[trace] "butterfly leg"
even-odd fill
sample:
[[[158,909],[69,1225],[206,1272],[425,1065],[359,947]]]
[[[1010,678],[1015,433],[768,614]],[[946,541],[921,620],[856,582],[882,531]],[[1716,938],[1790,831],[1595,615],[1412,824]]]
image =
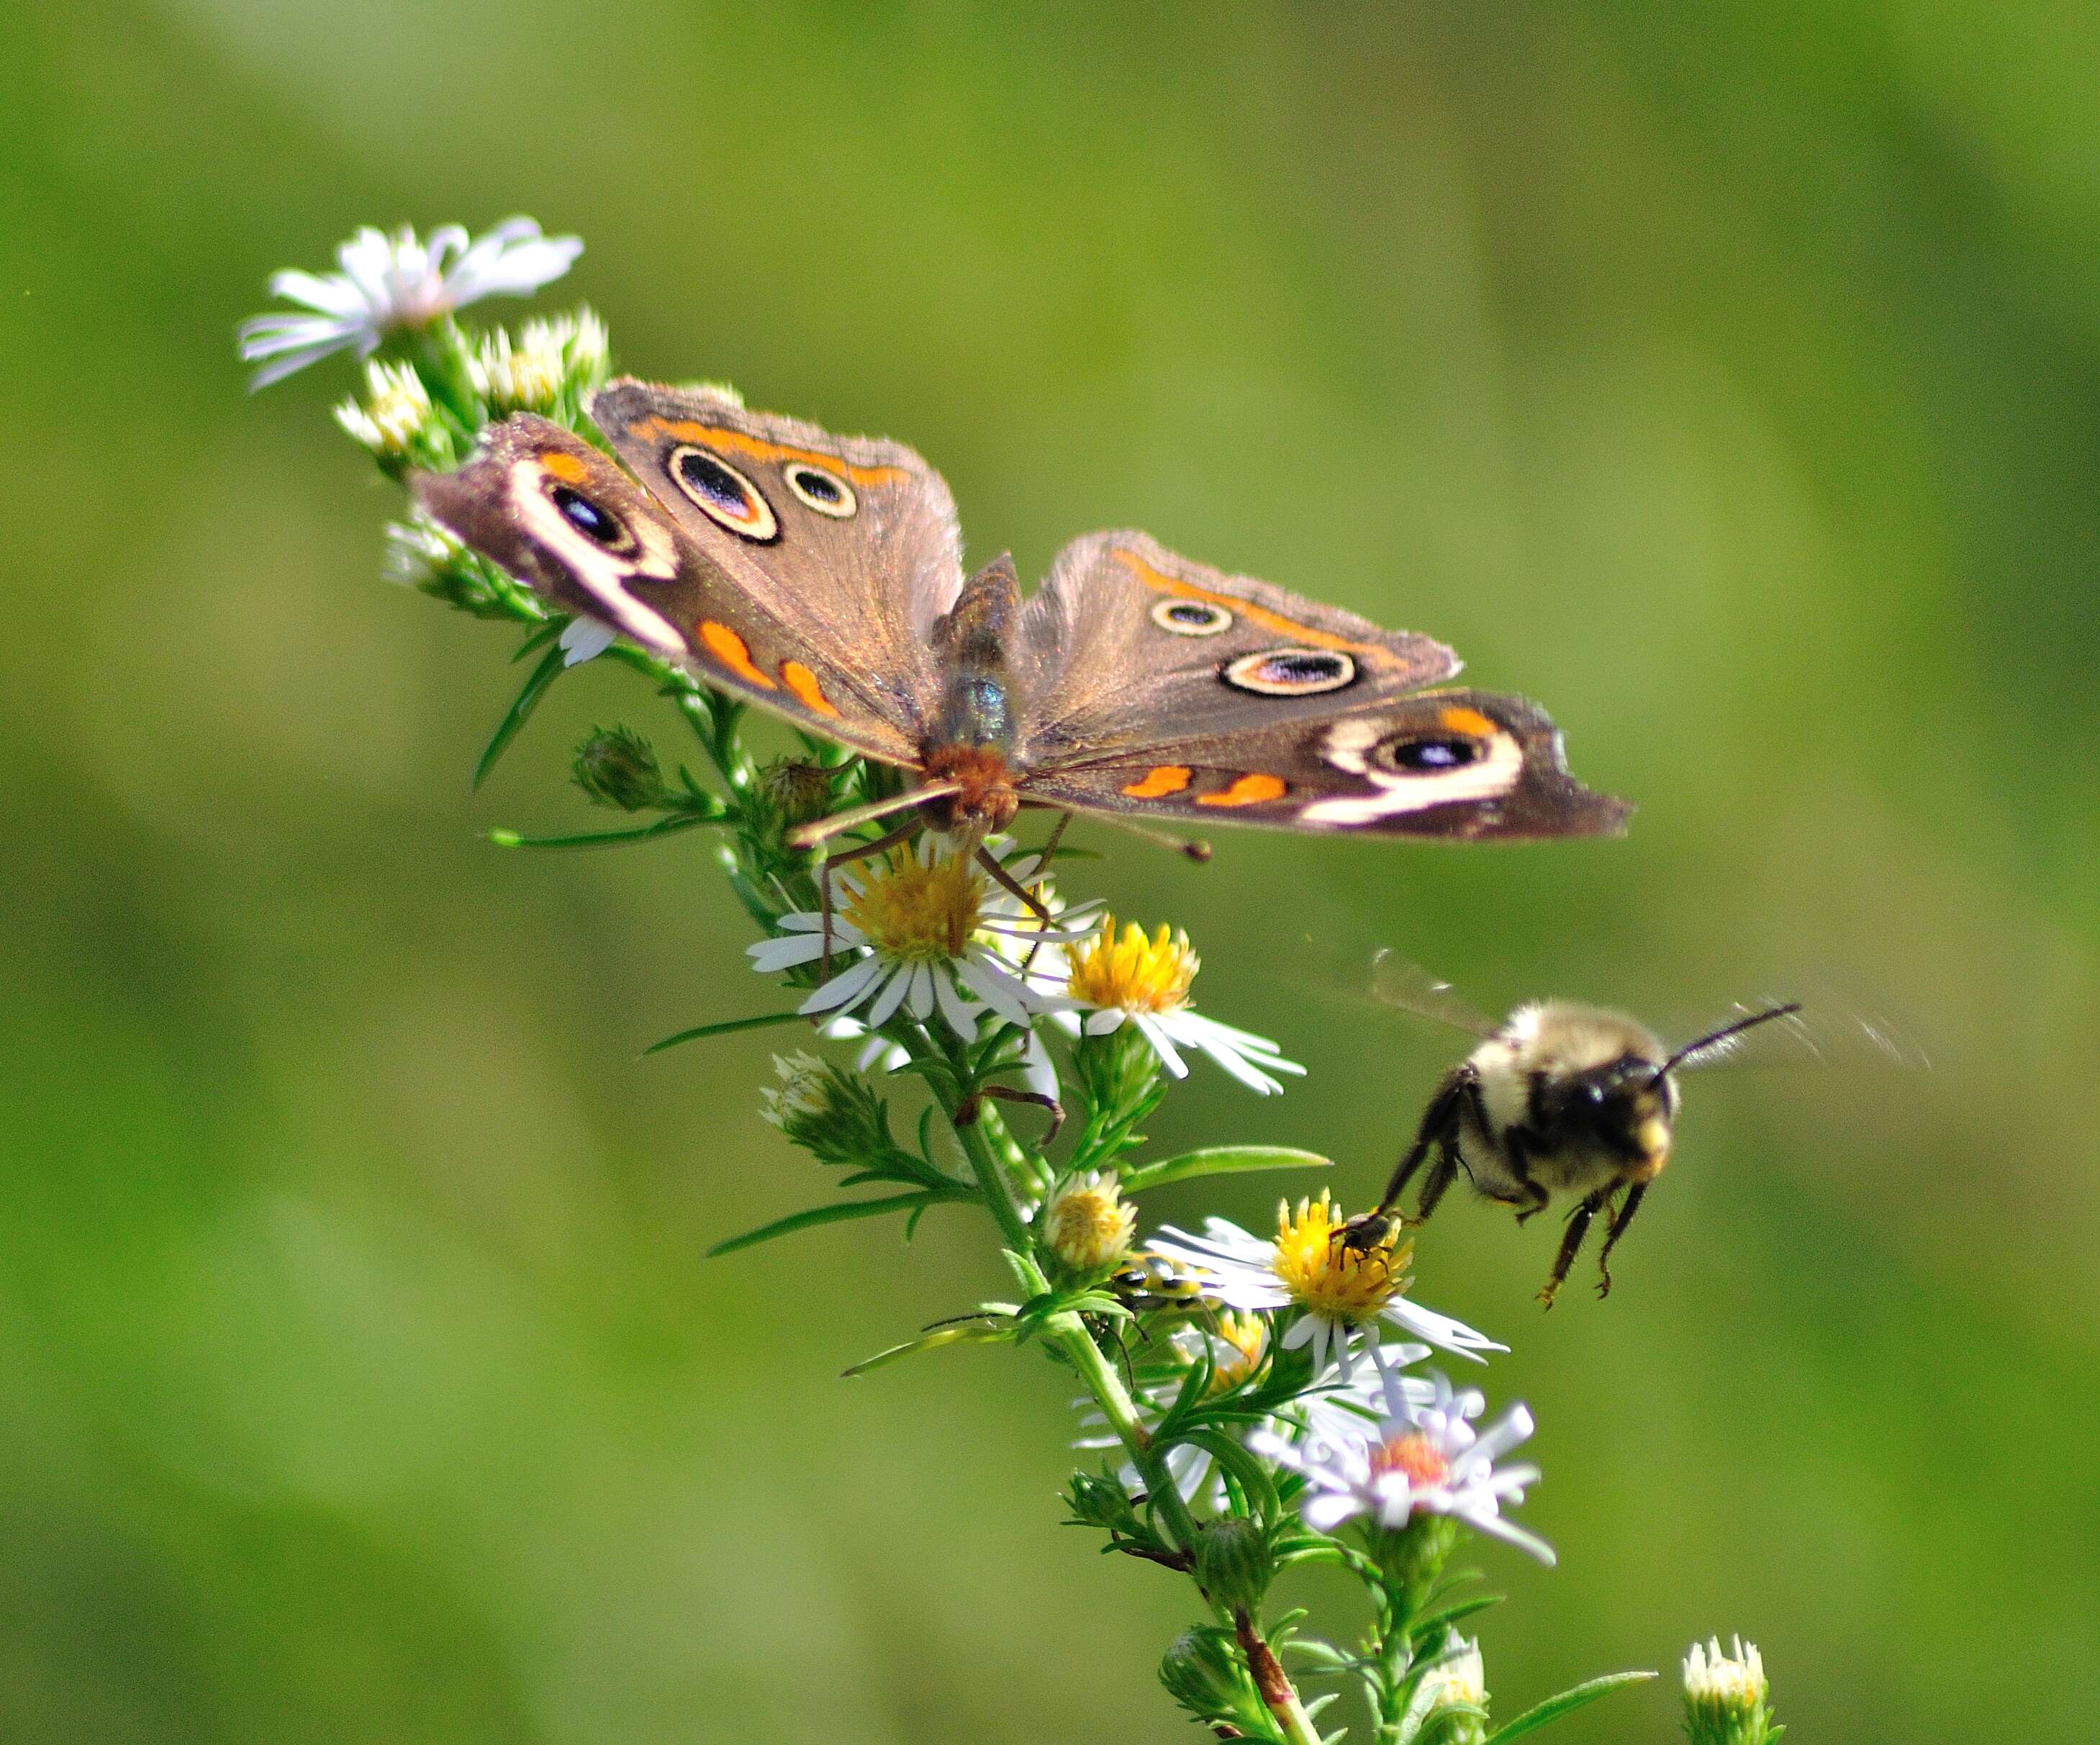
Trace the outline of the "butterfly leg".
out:
[[[1040,1107],[1049,1113],[1051,1123],[1039,1144],[1046,1149],[1055,1139],[1064,1121],[1065,1113],[1062,1104],[1054,1097],[1016,1088],[992,1084],[982,1085],[963,1099],[959,1104],[952,1121],[956,1126],[972,1126],[980,1116],[984,1101],[988,1099]]]
[[[1599,1276],[1598,1294],[1600,1298],[1608,1295],[1611,1289],[1611,1278],[1608,1268],[1608,1257],[1642,1202],[1647,1191],[1647,1183],[1633,1185],[1612,1215],[1605,1239],[1598,1257]]]
[[[1538,1294],[1538,1300],[1548,1310],[1573,1262],[1593,1218],[1608,1201],[1617,1185],[1614,1182],[1583,1198],[1572,1214],[1548,1281]]]
[[[1047,906],[1030,891],[1017,881],[988,850],[980,845],[976,852],[978,864],[998,884],[1022,903],[1036,921],[1039,928],[1048,928],[1052,919]]]
[[[1037,873],[1039,880],[1046,880],[1056,851],[1062,835],[1073,817],[1073,813],[1068,810],[1061,813],[1047,839],[1038,859]],[[1021,963],[1021,972],[1024,978],[1030,972],[1043,941],[1039,932],[1039,936],[1031,945]],[[1047,926],[1048,919],[1046,909],[1043,923]]]

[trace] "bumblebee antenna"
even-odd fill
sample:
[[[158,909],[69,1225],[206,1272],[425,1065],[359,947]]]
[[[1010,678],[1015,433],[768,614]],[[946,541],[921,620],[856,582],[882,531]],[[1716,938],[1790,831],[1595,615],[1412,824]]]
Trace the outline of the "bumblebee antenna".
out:
[[[1670,1073],[1702,1054],[1724,1046],[1744,1032],[1769,1021],[1798,1014],[1803,1008],[1801,1002],[1794,1001],[1773,1006],[1727,1024],[1681,1047],[1654,1071],[1649,1083],[1660,1085]]]

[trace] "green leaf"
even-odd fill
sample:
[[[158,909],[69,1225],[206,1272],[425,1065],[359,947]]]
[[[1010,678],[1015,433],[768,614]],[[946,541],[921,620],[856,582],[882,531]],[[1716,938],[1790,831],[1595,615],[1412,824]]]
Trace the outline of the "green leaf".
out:
[[[692,1041],[801,1020],[802,1015],[795,1011],[766,1014],[699,1025],[676,1033],[648,1047],[642,1051],[645,1057]]]
[[[1487,1593],[1457,1600],[1419,1614],[1409,1623],[1409,1631],[1417,1641],[1440,1639],[1443,1631],[1480,1612],[1501,1603],[1505,1596],[1498,1593]]]
[[[527,836],[510,829],[492,829],[487,833],[488,840],[496,846],[509,848],[585,848],[607,847],[656,839],[703,824],[718,822],[720,816],[682,810],[644,826],[632,828],[541,837]]]
[[[1282,1169],[1332,1167],[1330,1160],[1317,1153],[1292,1148],[1253,1145],[1227,1145],[1204,1148],[1128,1170],[1123,1178],[1123,1191],[1132,1193],[1205,1175]]]
[[[878,1199],[833,1203],[785,1217],[716,1245],[707,1251],[707,1258],[716,1258],[796,1232],[827,1224],[882,1215],[894,1211],[929,1205],[942,1197],[919,1189]]]
[[[1503,1745],[1582,1707],[1617,1687],[1654,1678],[1657,1675],[1653,1671],[1634,1671],[1602,1676],[1580,1684],[1541,1703],[1491,1734],[1484,1745]]]
[[[478,789],[504,751],[525,723],[543,695],[564,669],[567,652],[557,646],[550,648],[532,672],[499,725],[475,768],[470,786]]]
[[[974,1324],[944,1328],[885,1350],[842,1371],[843,1378],[856,1377],[908,1356],[951,1346],[1008,1342],[1015,1337],[1012,1328]]]

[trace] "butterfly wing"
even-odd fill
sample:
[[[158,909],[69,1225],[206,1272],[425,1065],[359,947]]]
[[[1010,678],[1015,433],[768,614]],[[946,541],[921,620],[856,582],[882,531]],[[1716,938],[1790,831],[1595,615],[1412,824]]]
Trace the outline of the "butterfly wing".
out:
[[[1467,839],[1573,836],[1618,831],[1629,808],[1585,788],[1567,773],[1559,730],[1542,711],[1518,698],[1467,690],[1418,693],[1458,670],[1452,652],[1429,637],[1386,630],[1253,579],[1227,575],[1171,553],[1140,533],[1092,535],[1067,547],[1022,616],[1018,646],[1026,705],[1018,761],[1030,797],[1088,810],[1171,817],[1185,826],[1224,822],[1320,832],[1361,831]]]
[[[750,412],[718,394],[616,379],[593,399],[591,416],[622,460],[698,549],[745,597],[799,633],[805,663],[841,687],[864,693],[870,707],[922,725],[938,695],[938,679],[929,641],[934,623],[953,606],[963,584],[960,535],[952,499],[942,479],[911,448],[885,440],[840,437],[801,420]]]
[[[1403,698],[1327,717],[1251,726],[1199,738],[1163,734],[1142,753],[1030,773],[1026,791],[1033,798],[1082,809],[1172,818],[1188,828],[1221,822],[1320,833],[1363,831],[1468,840],[1534,839],[1618,833],[1630,808],[1625,802],[1588,791],[1566,772],[1559,732],[1545,713],[1520,698],[1456,689]]]
[[[679,663],[705,683],[747,698],[801,725],[888,762],[915,765],[920,753],[917,676],[894,685],[837,660],[776,588],[760,597],[700,548],[680,525],[605,455],[559,425],[523,413],[490,430],[473,459],[452,474],[417,475],[413,489],[421,508],[465,543],[567,610],[602,623],[649,651]]]
[[[1334,716],[1345,707],[1409,692],[1454,676],[1460,663],[1449,649],[1425,636],[1384,631],[1361,618],[1251,578],[1228,575],[1171,553],[1141,532],[1091,534],[1065,546],[1021,618],[1017,657],[1027,703],[1021,763],[1043,769],[1135,749],[1162,738],[1163,729],[1192,738],[1250,726]]]

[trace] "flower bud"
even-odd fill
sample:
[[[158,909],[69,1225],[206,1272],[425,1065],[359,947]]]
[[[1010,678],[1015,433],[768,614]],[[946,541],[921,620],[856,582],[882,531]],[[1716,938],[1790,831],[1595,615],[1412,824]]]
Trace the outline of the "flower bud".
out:
[[[632,813],[663,804],[666,794],[657,760],[647,741],[625,727],[595,729],[580,747],[573,765],[573,779],[593,802]]]
[[[1176,1638],[1162,1657],[1158,1669],[1162,1682],[1176,1702],[1192,1714],[1207,1721],[1234,1721],[1244,1717],[1259,1720],[1260,1705],[1240,1666],[1233,1639],[1230,1633],[1215,1626],[1193,1626]]]
[[[788,1057],[774,1056],[774,1065],[781,1085],[761,1090],[762,1117],[824,1164],[867,1166],[895,1149],[882,1102],[861,1074],[837,1067],[799,1050]]]
[[[779,816],[783,827],[821,818],[833,808],[832,769],[806,760],[780,759],[765,766],[759,773],[760,791]]]
[[[482,618],[507,618],[515,615],[510,606],[492,585],[481,561],[446,530],[419,514],[409,522],[387,524],[382,571],[388,579]]]
[[[1075,1471],[1066,1488],[1065,1500],[1072,1513],[1072,1524],[1090,1526],[1140,1543],[1146,1542],[1153,1536],[1137,1514],[1123,1485],[1113,1474]]]
[[[1484,1663],[1476,1642],[1467,1643],[1454,1631],[1448,1633],[1444,1655],[1422,1675],[1410,1700],[1406,1713],[1410,1724],[1401,1730],[1403,1736],[1436,1745],[1480,1745],[1485,1734],[1485,1703]]]
[[[1127,1254],[1135,1230],[1136,1207],[1121,1198],[1118,1180],[1110,1173],[1092,1170],[1065,1181],[1054,1192],[1039,1223],[1045,1240],[1060,1263],[1071,1274],[1088,1278],[1105,1273]]]
[[[1273,1558],[1265,1530],[1260,1522],[1240,1517],[1224,1516],[1205,1523],[1198,1531],[1194,1549],[1194,1575],[1198,1585],[1218,1603],[1236,1611],[1256,1610],[1274,1574]]]
[[[1736,1637],[1725,1655],[1716,1636],[1703,1647],[1695,1641],[1683,1663],[1686,1728],[1692,1745],[1763,1745],[1776,1734],[1767,1704],[1768,1686],[1758,1648]]]
[[[354,397],[340,403],[333,412],[339,425],[383,463],[399,463],[414,457],[418,444],[430,430],[433,417],[432,401],[421,377],[412,366],[373,361],[366,365],[368,394],[362,406]]]

